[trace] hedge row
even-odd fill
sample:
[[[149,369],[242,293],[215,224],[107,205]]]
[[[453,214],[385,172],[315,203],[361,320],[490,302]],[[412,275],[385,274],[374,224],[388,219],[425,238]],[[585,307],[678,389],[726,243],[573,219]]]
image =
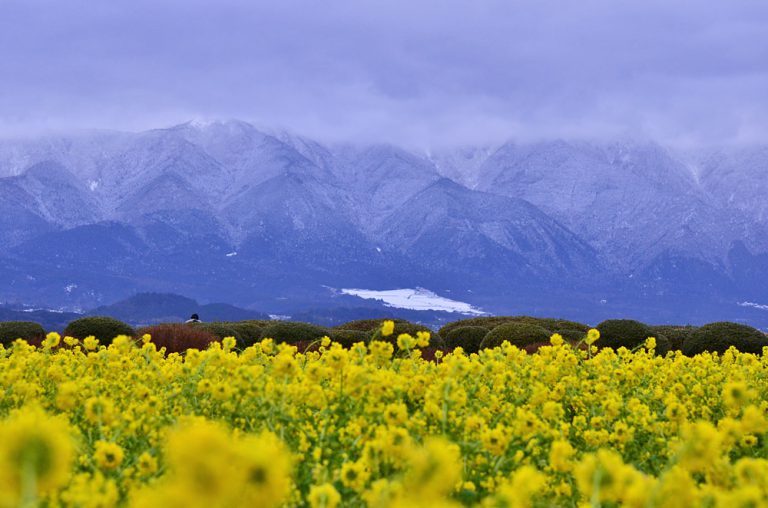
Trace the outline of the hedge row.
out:
[[[572,344],[580,343],[589,328],[586,324],[566,320],[525,316],[502,316],[471,318],[446,324],[436,333],[421,325],[402,320],[394,320],[394,333],[388,336],[381,335],[382,319],[356,320],[330,328],[299,322],[258,320],[185,324],[177,323],[160,324],[136,330],[127,324],[106,316],[83,317],[70,322],[63,334],[82,339],[93,335],[103,344],[109,344],[118,334],[140,338],[145,333],[152,335],[154,343],[170,352],[182,352],[189,348],[203,349],[213,342],[228,337],[235,337],[237,349],[244,349],[266,338],[281,342],[308,347],[315,345],[323,337],[327,336],[348,348],[358,342],[368,343],[372,340],[388,341],[396,345],[397,336],[406,333],[415,337],[419,331],[431,332],[430,348],[451,348],[462,347],[468,354],[478,352],[482,349],[496,347],[507,341],[520,348],[530,350],[549,343],[550,337],[556,333]],[[648,337],[656,337],[656,353],[661,355],[678,350],[689,356],[708,351],[722,353],[732,346],[743,352],[761,354],[763,347],[768,346],[768,336],[756,329],[739,323],[717,322],[700,327],[667,325],[651,326],[632,320],[605,320],[596,327],[600,332],[600,339],[595,345],[601,348],[609,347],[634,349],[643,345]],[[13,322],[0,322],[0,344],[6,347],[19,337],[31,343],[40,343],[46,332],[38,323],[17,321]]]

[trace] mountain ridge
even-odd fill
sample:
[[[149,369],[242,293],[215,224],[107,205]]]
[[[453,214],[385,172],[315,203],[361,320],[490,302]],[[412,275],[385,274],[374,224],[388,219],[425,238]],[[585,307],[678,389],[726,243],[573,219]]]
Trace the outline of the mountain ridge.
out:
[[[539,299],[555,289],[575,299],[583,287],[599,303],[607,293],[638,302],[639,295],[674,295],[690,309],[694,298],[684,299],[685,290],[712,301],[768,300],[768,262],[768,212],[762,197],[768,195],[768,149],[735,147],[684,155],[652,142],[593,142],[558,140],[462,148],[422,154],[391,145],[328,145],[283,131],[268,133],[240,120],[199,125],[191,123],[137,133],[106,131],[0,142],[0,240],[4,243],[0,264],[10,279],[0,291],[0,297],[30,300],[45,294],[54,305],[94,306],[137,291],[177,291],[201,299],[230,291],[234,303],[247,306],[272,299],[322,294],[322,286],[387,288],[423,286],[438,291],[471,291],[480,298],[507,301],[515,285]]]

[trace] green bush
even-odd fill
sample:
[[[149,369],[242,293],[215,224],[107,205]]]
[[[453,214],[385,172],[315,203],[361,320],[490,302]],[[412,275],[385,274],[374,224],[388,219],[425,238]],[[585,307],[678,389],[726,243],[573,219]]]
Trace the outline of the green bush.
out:
[[[537,325],[549,331],[553,332],[559,329],[568,329],[581,330],[585,332],[589,329],[588,325],[572,321],[552,318],[541,318],[529,316],[490,316],[488,317],[478,317],[461,320],[446,324],[439,330],[439,334],[444,337],[454,328],[466,326],[481,326],[491,330],[500,325],[508,323],[521,323]]]
[[[656,337],[656,353],[663,356],[670,350],[670,344],[667,338],[663,335],[657,334],[647,325],[638,321],[626,319],[619,319],[615,320],[605,320],[596,327],[600,332],[600,339],[594,344],[600,348],[605,348],[609,347],[615,350],[624,347],[631,350],[644,344],[647,338],[652,337]]]
[[[586,332],[581,330],[573,329],[558,329],[554,330],[553,334],[556,333],[561,335],[565,341],[571,343],[575,343],[580,341],[586,337]]]
[[[653,335],[656,340],[656,346],[655,350],[658,355],[665,356],[668,352],[672,351],[671,342],[668,337],[660,333],[655,333],[654,331],[655,335]]]
[[[670,350],[675,351],[682,350],[684,342],[697,328],[692,326],[659,325],[658,325],[656,326],[650,326],[652,331],[658,338],[658,334],[663,335],[669,340],[670,346]]]
[[[517,322],[531,324],[540,326],[554,333],[555,330],[562,329],[567,329],[583,331],[585,333],[589,330],[589,326],[585,324],[567,320],[552,318],[542,318],[527,316],[518,316],[513,318],[511,322]]]
[[[261,333],[265,325],[261,325],[254,321],[238,321],[236,322],[217,322],[212,324],[220,325],[235,332],[236,333],[235,337],[237,340],[237,348],[241,350],[251,346],[261,340]]]
[[[235,322],[237,323],[242,323],[257,326],[261,328],[280,322],[276,320],[271,320],[267,319],[269,320],[245,320]]]
[[[703,326],[693,331],[689,337],[684,342],[682,351],[687,356],[692,356],[706,351],[722,353],[732,346],[744,353],[762,354],[762,348],[768,345],[768,337],[755,328],[741,324],[729,322],[715,322]]]
[[[485,337],[480,345],[480,349],[486,349],[498,347],[505,341],[509,341],[513,345],[522,348],[531,344],[549,341],[551,335],[548,330],[538,325],[521,322],[508,322],[497,326],[490,331]]]
[[[7,322],[0,322],[0,344],[7,346],[11,344],[17,339],[21,338],[29,342],[37,342],[45,337],[46,333],[40,324],[34,322],[20,321],[11,321]]]
[[[326,328],[308,323],[299,322],[279,321],[263,328],[261,332],[261,338],[272,338],[277,343],[283,342],[295,345],[300,342],[312,342],[325,336],[330,336],[331,332]]]
[[[446,347],[451,348],[462,347],[467,354],[477,353],[483,340],[490,330],[481,326],[463,326],[450,329],[444,338]]]
[[[112,340],[119,335],[135,336],[135,331],[132,327],[125,323],[116,319],[105,316],[91,316],[77,319],[69,323],[64,331],[64,335],[82,339],[92,335],[99,340],[100,344],[106,345],[111,344]]]
[[[233,324],[229,322],[203,322],[199,323],[189,323],[188,326],[203,330],[215,336],[219,341],[227,337],[234,337],[236,341],[236,348],[241,349],[243,348],[243,339],[241,335]]]
[[[380,319],[367,319],[350,321],[334,327],[331,329],[338,330],[355,330],[368,332],[372,332],[376,329],[381,327],[382,323],[387,320],[391,320],[397,324],[400,323],[408,323],[406,320],[386,318],[382,318]]]
[[[459,327],[472,326],[480,326],[491,330],[500,325],[510,322],[513,318],[509,316],[488,316],[486,317],[479,317],[460,320],[448,323],[441,327],[438,332],[441,336],[445,337],[451,330]]]
[[[444,343],[440,335],[425,326],[401,320],[393,320],[395,324],[394,331],[391,335],[386,337],[381,335],[381,325],[384,320],[379,322],[378,326],[374,328],[371,336],[371,340],[387,342],[392,343],[397,351],[397,339],[400,334],[409,334],[415,338],[418,332],[430,332],[430,347],[443,347]]]
[[[362,342],[367,344],[369,342],[371,335],[369,332],[353,329],[349,330],[339,329],[332,329],[331,331],[330,338],[334,341],[339,343],[346,348],[352,347],[355,343]]]

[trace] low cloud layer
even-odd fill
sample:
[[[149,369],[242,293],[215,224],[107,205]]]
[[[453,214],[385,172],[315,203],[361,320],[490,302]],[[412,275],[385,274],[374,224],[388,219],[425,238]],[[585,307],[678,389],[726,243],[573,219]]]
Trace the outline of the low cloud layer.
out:
[[[400,1],[183,1],[113,0],[108,2],[8,0],[0,4],[0,134],[9,135],[49,129],[90,128],[142,129],[200,118],[240,118],[268,126],[279,126],[325,140],[377,140],[424,147],[499,141],[506,138],[641,136],[679,144],[762,142],[768,129],[768,5],[763,0],[718,2],[648,0],[636,3],[611,0],[554,1],[460,0]]]

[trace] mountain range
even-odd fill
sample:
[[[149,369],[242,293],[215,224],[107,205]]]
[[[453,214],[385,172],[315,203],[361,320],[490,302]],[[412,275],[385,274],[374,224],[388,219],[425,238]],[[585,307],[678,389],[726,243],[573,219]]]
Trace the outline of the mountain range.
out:
[[[0,140],[0,300],[72,310],[98,307],[140,292],[171,292],[204,301],[221,301],[269,313],[297,313],[306,308],[333,308],[340,288],[388,289],[422,287],[493,313],[535,313],[593,321],[606,317],[632,316],[655,322],[693,323],[728,318],[768,327],[768,241],[768,146],[742,146],[680,151],[649,141],[598,142],[555,140],[419,152],[389,145],[325,144],[283,131],[270,132],[241,121],[193,123],[136,133],[97,131]]]

